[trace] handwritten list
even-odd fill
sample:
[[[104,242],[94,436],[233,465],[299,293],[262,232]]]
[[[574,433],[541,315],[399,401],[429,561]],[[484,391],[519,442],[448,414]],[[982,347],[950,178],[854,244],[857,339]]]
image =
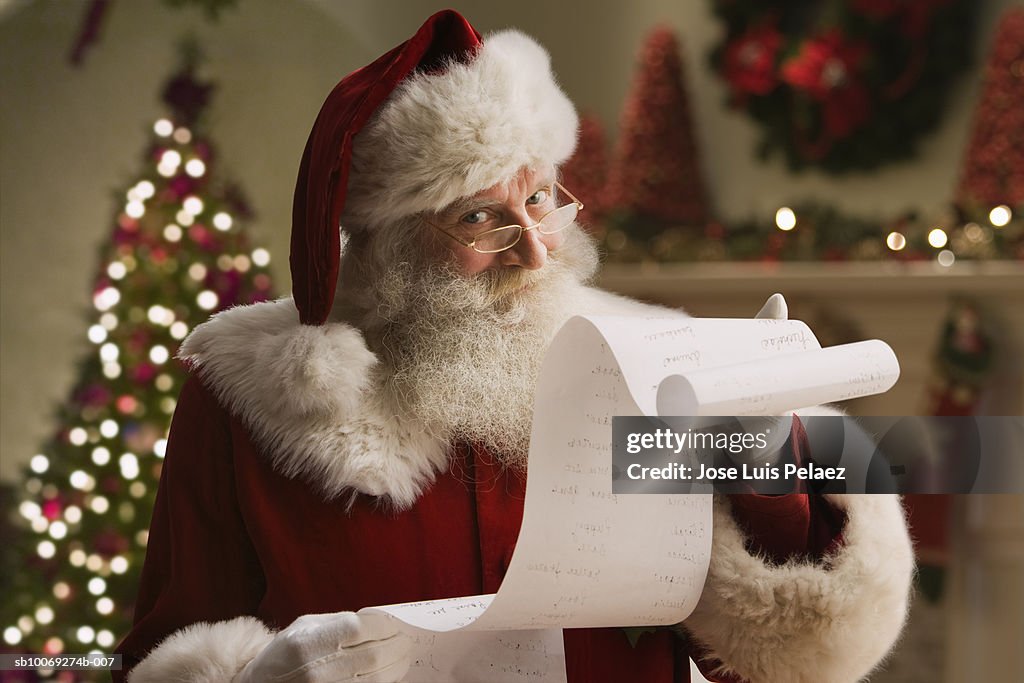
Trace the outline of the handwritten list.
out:
[[[620,415],[664,415],[754,414],[809,405],[799,401],[821,395],[877,389],[891,379],[892,369],[881,342],[843,351],[822,350],[808,327],[799,321],[696,319],[681,316],[665,318],[576,317],[558,333],[543,362],[535,399],[523,520],[515,553],[497,594],[366,608],[392,616],[415,640],[414,660],[407,681],[565,681],[561,628],[667,625],[681,622],[692,612],[700,596],[709,561],[711,540],[711,499],[709,495],[615,495],[611,493],[612,416]],[[828,392],[788,376],[804,362],[810,362],[808,373],[825,378]],[[835,364],[857,361],[853,370],[829,372]],[[809,354],[815,360],[798,362],[794,356]],[[743,409],[712,413],[724,407]]]

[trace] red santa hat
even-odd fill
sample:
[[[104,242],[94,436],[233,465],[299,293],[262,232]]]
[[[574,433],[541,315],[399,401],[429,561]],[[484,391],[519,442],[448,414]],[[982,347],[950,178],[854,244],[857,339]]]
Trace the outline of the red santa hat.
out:
[[[307,141],[295,188],[290,260],[294,297],[303,325],[321,325],[332,307],[340,259],[340,225],[350,230],[370,230],[420,212],[441,210],[457,199],[474,194],[513,177],[521,168],[560,164],[574,152],[578,122],[575,109],[555,81],[547,52],[531,38],[512,30],[489,35],[485,42],[465,18],[450,9],[432,15],[412,38],[339,82],[325,101]]]

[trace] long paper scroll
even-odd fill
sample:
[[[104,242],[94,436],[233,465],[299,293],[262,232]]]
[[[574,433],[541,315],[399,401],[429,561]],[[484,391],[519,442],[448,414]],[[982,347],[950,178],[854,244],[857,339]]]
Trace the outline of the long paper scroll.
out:
[[[894,381],[892,352],[880,342],[844,351],[822,350],[808,327],[797,321],[622,317],[575,317],[560,330],[544,361],[536,395],[523,520],[514,556],[497,594],[369,608],[393,616],[418,644],[409,681],[485,680],[490,681],[565,680],[561,628],[678,624],[694,609],[701,592],[709,560],[711,501],[708,495],[612,495],[611,490],[611,417],[618,415],[692,414],[768,414],[819,402],[883,391]],[[725,407],[745,409],[712,413]]]

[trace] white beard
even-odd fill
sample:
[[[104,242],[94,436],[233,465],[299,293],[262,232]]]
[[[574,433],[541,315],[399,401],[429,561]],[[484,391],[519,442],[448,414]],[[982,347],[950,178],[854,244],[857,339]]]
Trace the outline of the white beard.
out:
[[[508,467],[526,468],[535,389],[541,363],[553,337],[567,319],[578,312],[575,308],[583,283],[597,270],[597,250],[583,231],[571,225],[564,246],[549,254],[547,265],[535,272],[513,267],[470,278],[460,276],[444,265],[415,265],[416,256],[377,279],[376,323],[366,330],[369,343],[382,358],[381,379],[403,410],[410,411],[434,434],[445,439],[470,441],[484,446]]]

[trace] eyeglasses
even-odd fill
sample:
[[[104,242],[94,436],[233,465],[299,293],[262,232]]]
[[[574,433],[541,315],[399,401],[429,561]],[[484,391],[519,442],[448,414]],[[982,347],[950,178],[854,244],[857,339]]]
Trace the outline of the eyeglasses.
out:
[[[469,242],[428,221],[427,222],[433,227],[464,246],[471,248],[480,253],[488,254],[502,252],[515,246],[527,231],[537,229],[540,234],[549,235],[556,233],[566,228],[573,222],[584,205],[558,182],[553,184],[572,201],[547,213],[535,224],[531,226],[509,225],[491,229],[475,235]]]

